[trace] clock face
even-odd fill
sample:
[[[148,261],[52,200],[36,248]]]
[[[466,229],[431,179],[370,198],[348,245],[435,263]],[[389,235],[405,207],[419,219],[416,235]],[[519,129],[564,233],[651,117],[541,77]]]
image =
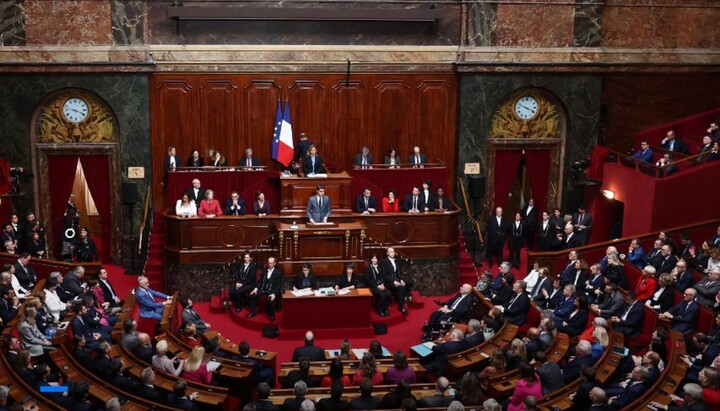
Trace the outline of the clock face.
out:
[[[539,106],[537,101],[534,97],[530,96],[524,96],[519,98],[515,104],[515,113],[520,119],[527,120],[531,119],[537,115],[539,110]]]
[[[63,113],[67,120],[74,123],[79,123],[83,121],[87,118],[89,113],[89,109],[87,103],[83,99],[76,97],[72,97],[65,102],[63,106]]]

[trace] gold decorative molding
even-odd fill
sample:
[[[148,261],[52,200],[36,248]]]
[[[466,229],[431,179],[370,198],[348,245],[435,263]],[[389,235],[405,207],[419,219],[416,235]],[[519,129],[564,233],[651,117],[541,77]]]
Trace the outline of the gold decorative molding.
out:
[[[117,140],[118,130],[117,120],[111,110],[97,97],[91,93],[80,89],[65,89],[55,94],[40,108],[36,123],[37,130],[36,143],[43,143],[65,144],[70,143],[110,143]],[[76,123],[68,120],[63,113],[63,107],[66,101],[71,98],[80,98],[88,105],[88,115],[84,120]]]
[[[515,91],[498,108],[492,116],[490,139],[559,139],[562,133],[560,108],[537,89],[521,89]],[[521,98],[527,96],[534,98],[537,102],[537,112],[531,119],[522,119],[516,113],[516,102]]]

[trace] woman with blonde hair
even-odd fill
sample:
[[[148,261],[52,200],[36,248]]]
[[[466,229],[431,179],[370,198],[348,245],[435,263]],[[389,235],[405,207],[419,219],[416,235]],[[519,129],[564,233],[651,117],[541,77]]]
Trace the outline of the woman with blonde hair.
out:
[[[527,353],[525,345],[523,341],[518,338],[516,338],[511,341],[509,351],[508,349],[507,354],[506,371],[517,369],[520,363],[527,360]]]
[[[377,368],[375,358],[370,352],[366,352],[361,359],[359,367],[353,377],[353,385],[359,385],[362,379],[366,378],[370,379],[374,386],[383,384],[384,380],[382,373]]]
[[[200,346],[202,342],[197,336],[197,327],[195,323],[187,323],[184,328],[181,335],[181,340],[191,347],[195,347]]]
[[[38,328],[36,324],[36,319],[37,311],[34,304],[28,303],[24,311],[20,317],[18,328],[20,339],[32,357],[37,357],[43,355],[44,351],[52,349],[52,342],[46,339],[43,333]],[[36,303],[40,301],[36,298],[32,298],[29,300],[36,300]]]
[[[354,355],[351,350],[352,348],[350,342],[346,339],[341,343],[340,348],[340,352],[338,358],[342,360],[347,360],[356,359]]]
[[[204,359],[205,351],[202,346],[196,346],[192,351],[189,358],[185,362],[181,376],[181,377],[190,381],[206,384],[211,384],[212,380],[212,372],[208,371],[207,364],[202,360]]]
[[[592,334],[595,340],[591,345],[592,349],[591,354],[593,361],[597,361],[601,357],[603,353],[606,349],[609,343],[609,336],[606,329],[602,327],[595,327]]]
[[[703,400],[708,404],[710,411],[716,411],[720,410],[720,377],[716,369],[711,367],[704,367],[698,375],[698,381],[703,388]]]
[[[608,263],[606,272],[605,277],[609,279],[613,282],[617,284],[624,289],[628,290],[629,286],[625,271],[624,266],[620,260],[619,256],[617,252],[612,252],[607,255],[608,259]]]

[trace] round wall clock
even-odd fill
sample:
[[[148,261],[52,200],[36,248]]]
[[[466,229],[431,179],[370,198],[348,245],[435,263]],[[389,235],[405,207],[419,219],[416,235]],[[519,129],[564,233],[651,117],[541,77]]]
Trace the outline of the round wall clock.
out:
[[[79,123],[83,121],[88,117],[89,111],[88,105],[82,98],[76,97],[72,97],[66,100],[63,106],[63,113],[66,119],[71,122],[75,123]]]
[[[520,119],[525,120],[529,120],[533,118],[537,115],[539,111],[539,107],[538,102],[534,97],[526,95],[521,97],[516,101],[515,106],[515,113]]]

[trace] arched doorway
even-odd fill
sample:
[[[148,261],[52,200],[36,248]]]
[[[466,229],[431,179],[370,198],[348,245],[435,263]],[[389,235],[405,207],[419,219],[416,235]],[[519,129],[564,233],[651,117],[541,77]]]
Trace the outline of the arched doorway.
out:
[[[80,215],[77,226],[91,228],[91,235],[98,243],[101,261],[109,261],[120,253],[121,237],[120,172],[118,138],[118,124],[115,114],[103,100],[94,94],[82,89],[63,89],[50,94],[41,101],[34,113],[31,136],[34,173],[37,177],[35,181],[36,202],[40,219],[47,223],[47,239],[49,254],[56,259],[60,259],[62,240],[67,231],[68,221],[65,217],[69,196],[74,193]]]

